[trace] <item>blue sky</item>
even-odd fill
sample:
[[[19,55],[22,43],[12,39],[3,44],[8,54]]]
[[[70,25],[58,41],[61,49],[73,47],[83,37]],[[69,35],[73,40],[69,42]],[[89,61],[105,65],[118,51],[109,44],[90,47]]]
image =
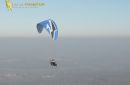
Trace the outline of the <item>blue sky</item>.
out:
[[[130,0],[67,0],[18,0],[11,0],[11,3],[18,3],[37,2],[41,2],[45,3],[45,6],[40,7],[36,8],[13,8],[13,11],[8,11],[5,4],[5,0],[1,0],[0,11],[1,9],[0,16],[0,36],[4,37],[5,35],[6,37],[13,36],[19,36],[32,37],[43,36],[49,35],[44,31],[40,36],[38,33],[36,29],[36,25],[37,23],[47,19],[53,19],[56,23],[58,27],[59,31],[59,37],[65,36],[69,37],[70,36],[130,36]]]

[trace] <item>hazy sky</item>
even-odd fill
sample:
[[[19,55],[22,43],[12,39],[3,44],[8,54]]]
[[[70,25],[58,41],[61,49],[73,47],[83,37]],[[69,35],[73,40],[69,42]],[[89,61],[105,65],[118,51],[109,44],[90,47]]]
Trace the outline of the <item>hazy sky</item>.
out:
[[[37,23],[47,19],[53,19],[56,23],[58,27],[59,31],[59,36],[107,36],[130,36],[130,0],[67,0],[18,0],[11,0],[11,3],[18,3],[37,2],[41,2],[45,3],[45,6],[40,7],[36,8],[13,8],[13,11],[8,11],[6,7],[5,0],[1,0],[0,11],[1,9],[0,16],[0,36],[43,36],[43,34],[39,35],[37,31],[36,26]],[[48,35],[46,31],[44,30],[45,35]]]

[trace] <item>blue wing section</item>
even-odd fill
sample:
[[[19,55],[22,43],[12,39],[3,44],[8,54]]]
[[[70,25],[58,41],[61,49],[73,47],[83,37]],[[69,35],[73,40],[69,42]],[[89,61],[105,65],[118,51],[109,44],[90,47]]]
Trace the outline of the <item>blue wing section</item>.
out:
[[[46,21],[43,21],[37,24],[37,29],[39,33],[41,33],[44,27],[46,29],[49,34],[50,34],[50,24],[48,20],[44,20]]]
[[[42,25],[38,23],[37,25],[37,29],[38,33],[41,33],[43,29],[43,26]]]
[[[38,33],[42,33],[43,29],[46,29],[49,34],[51,34],[51,35],[54,41],[55,40],[58,38],[58,29],[56,24],[53,20],[49,19],[47,20],[45,20],[37,24],[37,29]]]
[[[58,37],[58,28],[55,22],[52,20],[53,23],[55,27],[55,30],[53,40],[56,40]]]

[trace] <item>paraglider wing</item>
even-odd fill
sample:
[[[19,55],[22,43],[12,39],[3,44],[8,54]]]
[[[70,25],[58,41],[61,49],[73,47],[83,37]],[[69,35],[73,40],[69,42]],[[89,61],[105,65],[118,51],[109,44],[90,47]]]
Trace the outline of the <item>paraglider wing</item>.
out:
[[[44,27],[50,35],[51,33],[51,35],[54,41],[55,40],[58,38],[58,29],[55,22],[53,20],[49,19],[50,20],[46,20],[41,22],[37,24],[37,30],[40,34],[43,30]]]

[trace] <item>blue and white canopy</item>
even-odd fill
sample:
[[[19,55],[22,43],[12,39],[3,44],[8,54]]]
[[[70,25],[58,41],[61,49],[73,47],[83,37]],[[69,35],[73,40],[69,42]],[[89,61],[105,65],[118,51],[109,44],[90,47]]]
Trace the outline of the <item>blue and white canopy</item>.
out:
[[[45,20],[37,24],[37,29],[38,33],[42,33],[44,27],[46,29],[49,34],[51,34],[53,40],[56,40],[58,37],[58,29],[56,24],[53,20],[50,19],[46,20]]]

